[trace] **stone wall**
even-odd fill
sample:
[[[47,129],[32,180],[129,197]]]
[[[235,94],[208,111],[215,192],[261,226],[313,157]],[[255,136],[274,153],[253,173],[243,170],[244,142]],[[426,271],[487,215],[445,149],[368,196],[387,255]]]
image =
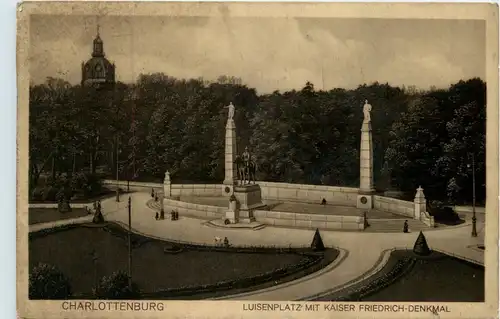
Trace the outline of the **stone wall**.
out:
[[[395,214],[402,215],[414,218],[415,205],[413,202],[380,196],[375,195],[373,198],[373,208],[377,209],[390,212]]]
[[[293,202],[316,203],[320,203],[324,197],[329,204],[348,206],[356,206],[358,192],[357,188],[297,184],[266,182],[256,182],[261,188],[262,199],[267,200]],[[175,198],[181,196],[203,196],[208,197],[217,196],[221,196],[224,185],[220,184],[170,184],[170,197]],[[415,206],[414,202],[407,201],[375,195],[373,198],[373,208],[385,211],[414,218]],[[144,191],[149,192],[153,189],[163,194],[164,184],[160,183],[130,182],[129,186],[132,191]],[[112,180],[107,180],[103,183],[113,189],[117,182]],[[127,185],[127,181],[120,181],[119,184],[121,188],[125,189]]]
[[[281,183],[267,182],[257,182],[261,186],[262,194],[262,198],[265,200],[270,200],[294,202],[294,201],[320,204],[323,198],[329,203],[333,203],[345,206],[355,206],[356,204],[358,189],[356,188],[315,185]]]
[[[358,188],[356,188],[315,185],[297,184],[266,182],[256,182],[261,188],[262,200],[286,201],[291,202],[320,203],[324,197],[328,203],[346,206],[356,206]],[[224,185],[220,184],[170,184],[170,196],[174,197],[181,196],[221,196]],[[160,183],[130,182],[129,187],[131,191],[143,191],[150,192],[152,188],[163,193],[164,184]],[[104,184],[109,187],[113,188],[118,184],[113,180],[105,180]],[[127,181],[119,181],[118,185],[123,189],[127,189]]]
[[[197,204],[184,202],[176,200],[165,198],[164,201],[164,207],[166,215],[172,211],[172,210],[176,210],[182,216],[194,217],[202,219],[208,219],[222,218],[228,208],[214,206]]]
[[[223,187],[223,185],[219,184],[171,184],[171,196],[175,197],[176,196],[191,196],[210,197],[221,196]]]
[[[341,216],[331,215],[311,214],[283,212],[259,210],[254,211],[254,213],[256,220],[261,223],[272,226],[293,227],[316,229],[316,228],[334,230],[363,230],[365,225],[364,217],[360,216]]]
[[[430,227],[435,227],[435,221],[433,216],[432,216],[427,212],[422,212],[420,217],[420,221],[421,221],[426,225]]]

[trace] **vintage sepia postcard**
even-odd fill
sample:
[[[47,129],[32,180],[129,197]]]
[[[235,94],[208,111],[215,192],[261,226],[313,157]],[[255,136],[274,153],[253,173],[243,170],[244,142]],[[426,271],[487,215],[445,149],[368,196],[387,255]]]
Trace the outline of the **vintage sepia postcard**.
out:
[[[255,3],[24,2],[18,6],[17,68],[18,72],[17,277],[18,314],[25,318],[495,318],[498,310],[498,199],[499,194],[498,67],[498,7],[491,4]]]

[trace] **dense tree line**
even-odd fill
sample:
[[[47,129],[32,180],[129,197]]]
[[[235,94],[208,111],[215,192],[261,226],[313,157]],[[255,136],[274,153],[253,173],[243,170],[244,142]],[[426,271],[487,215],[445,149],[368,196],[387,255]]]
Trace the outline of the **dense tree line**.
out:
[[[359,182],[359,150],[362,107],[366,99],[373,107],[372,116],[375,182],[379,190],[396,189],[412,194],[422,184],[428,197],[443,200],[470,201],[472,192],[472,155],[475,159],[478,200],[485,199],[485,106],[486,84],[479,79],[461,81],[445,89],[422,91],[376,83],[352,89],[317,90],[308,81],[303,89],[259,95],[237,78],[223,77],[213,83],[202,79],[180,80],[161,74],[140,75],[135,84],[117,83],[112,91],[71,85],[59,79],[49,78],[46,83],[30,87],[30,189],[38,185],[41,174],[55,181],[61,176],[69,177],[86,172],[91,174],[102,173],[115,178],[117,170],[120,179],[161,181],[167,168],[175,181],[218,182],[224,180],[224,142],[227,106],[231,101],[236,107],[236,121],[239,151],[246,146],[257,156],[259,168],[258,179],[298,183],[357,186]]]

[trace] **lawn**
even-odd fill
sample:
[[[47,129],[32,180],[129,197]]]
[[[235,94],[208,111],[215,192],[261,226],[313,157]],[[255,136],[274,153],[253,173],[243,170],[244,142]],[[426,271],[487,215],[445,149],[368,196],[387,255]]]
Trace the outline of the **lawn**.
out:
[[[416,257],[412,251],[393,251],[387,264],[380,272],[368,279],[344,290],[318,299],[318,301],[350,300],[355,301],[400,302],[484,302],[484,292],[485,286],[484,267],[450,256],[436,252],[428,257]],[[415,260],[400,275],[396,280],[384,288],[378,289],[369,294],[362,297],[358,300],[352,292],[367,286],[371,283],[378,280],[393,269],[398,262],[409,257]]]
[[[149,294],[167,289],[204,285],[246,277],[254,276],[303,261],[312,258],[295,252],[275,253],[255,253],[202,251],[188,248],[177,254],[164,253],[164,248],[172,245],[170,243],[133,234],[132,269],[133,279],[144,293]],[[69,279],[75,294],[89,294],[95,285],[96,279],[119,270],[127,271],[128,259],[127,233],[117,226],[112,224],[102,228],[81,226],[57,231],[47,234],[30,234],[29,257],[30,269],[40,262],[51,264],[59,268]],[[322,268],[333,261],[339,253],[335,250],[328,250],[328,263],[320,262]],[[91,254],[96,251],[97,259],[95,266]],[[281,278],[280,282],[292,280],[297,277]],[[208,298],[213,296],[205,293],[200,298]],[[226,294],[235,293],[228,290]]]
[[[86,210],[83,208],[72,208],[72,212],[60,213],[57,208],[29,208],[29,225],[40,223],[44,223],[49,222],[60,220],[76,218],[86,216],[88,215]]]

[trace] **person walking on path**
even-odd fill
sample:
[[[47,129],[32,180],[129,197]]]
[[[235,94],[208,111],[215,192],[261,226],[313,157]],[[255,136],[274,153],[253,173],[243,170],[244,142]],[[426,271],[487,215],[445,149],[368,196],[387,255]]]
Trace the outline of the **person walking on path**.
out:
[[[406,233],[410,232],[409,231],[408,226],[408,222],[409,221],[405,220],[403,228],[403,232]]]

